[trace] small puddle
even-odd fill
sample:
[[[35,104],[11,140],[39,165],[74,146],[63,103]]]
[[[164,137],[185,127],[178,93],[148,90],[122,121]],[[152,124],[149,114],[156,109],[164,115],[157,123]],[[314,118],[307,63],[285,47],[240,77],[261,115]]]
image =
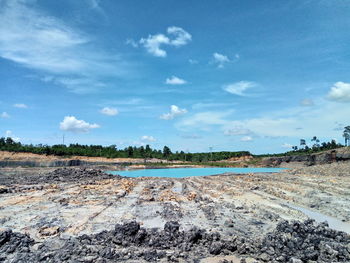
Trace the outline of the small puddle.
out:
[[[173,192],[178,193],[180,194],[182,191],[182,187],[173,187],[172,190]]]
[[[350,224],[342,221],[336,218],[322,214],[318,212],[310,210],[306,208],[293,205],[289,203],[283,203],[287,206],[291,208],[299,211],[303,213],[310,218],[315,220],[315,221],[320,223],[326,221],[327,221],[328,224],[330,228],[340,231],[346,232],[346,233],[350,234]]]

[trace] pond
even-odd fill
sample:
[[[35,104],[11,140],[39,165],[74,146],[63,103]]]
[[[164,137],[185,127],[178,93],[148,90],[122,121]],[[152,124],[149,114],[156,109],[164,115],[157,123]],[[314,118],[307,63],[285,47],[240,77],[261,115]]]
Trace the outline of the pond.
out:
[[[328,223],[329,227],[339,231],[342,231],[347,233],[350,234],[350,224],[346,222],[342,222],[342,221],[334,217],[328,216],[312,210],[308,209],[307,208],[298,206],[294,204],[287,203],[284,205],[286,205],[291,208],[295,209],[303,213],[310,218],[315,220],[315,221],[320,223],[325,221]]]
[[[177,168],[155,169],[143,169],[133,170],[111,171],[107,171],[107,173],[129,177],[159,177],[182,178],[196,176],[206,176],[227,173],[245,174],[246,173],[270,173],[279,172],[286,169],[284,168],[225,168],[209,167],[207,168]]]

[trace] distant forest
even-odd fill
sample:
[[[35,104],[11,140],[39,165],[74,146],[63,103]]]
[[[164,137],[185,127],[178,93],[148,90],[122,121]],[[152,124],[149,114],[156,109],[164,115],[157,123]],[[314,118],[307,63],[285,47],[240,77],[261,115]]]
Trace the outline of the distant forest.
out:
[[[197,162],[203,162],[225,160],[234,157],[250,156],[250,151],[228,152],[230,151],[202,153],[186,153],[182,151],[172,152],[168,146],[164,146],[162,150],[152,149],[149,145],[137,147],[130,146],[123,149],[117,149],[116,145],[107,146],[95,145],[89,145],[71,144],[68,146],[62,144],[49,146],[47,145],[26,145],[19,142],[15,142],[12,138],[8,137],[9,138],[0,138],[0,150],[4,151],[19,152],[24,152],[40,154],[63,156],[71,156],[75,155],[80,156],[98,157],[117,158],[141,158],[145,159],[150,158],[155,158],[167,160],[173,160]]]

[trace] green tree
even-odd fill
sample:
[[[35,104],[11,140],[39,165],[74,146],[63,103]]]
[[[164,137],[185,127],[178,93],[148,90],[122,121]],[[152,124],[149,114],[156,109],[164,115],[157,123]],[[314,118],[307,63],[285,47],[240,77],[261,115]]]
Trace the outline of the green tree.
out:
[[[320,147],[319,143],[321,141],[316,137],[318,136],[312,136],[314,137],[310,140],[316,143],[313,144],[313,148],[319,148]]]
[[[127,149],[128,158],[129,157],[133,157],[134,153],[134,151],[133,147],[129,146]]]
[[[169,147],[168,146],[164,146],[163,151],[163,157],[168,158],[171,154],[172,153]]]

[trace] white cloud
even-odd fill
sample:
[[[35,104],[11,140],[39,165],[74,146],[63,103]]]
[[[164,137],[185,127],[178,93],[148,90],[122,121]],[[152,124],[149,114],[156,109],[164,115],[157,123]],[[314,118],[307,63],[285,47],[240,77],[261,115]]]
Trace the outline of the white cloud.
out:
[[[25,104],[19,103],[12,105],[17,108],[20,108],[25,109],[29,107]]]
[[[141,38],[139,42],[140,42],[140,44],[144,46],[149,53],[155,56],[160,57],[165,57],[167,56],[167,52],[163,49],[161,47],[162,45],[166,45],[178,47],[185,45],[190,41],[191,41],[192,37],[188,32],[183,29],[179,27],[172,26],[167,28],[167,32],[168,36],[162,34],[150,35],[146,38]]]
[[[215,62],[219,68],[223,68],[225,64],[225,63],[229,63],[230,61],[230,59],[225,55],[218,53],[214,52],[216,53],[213,53],[214,64]]]
[[[105,114],[103,115],[113,116],[117,115],[119,113],[117,109],[115,108],[109,107],[105,107],[99,111],[101,112],[99,113]]]
[[[233,83],[225,85],[223,87],[224,90],[232,94],[242,96],[246,95],[244,93],[246,90],[257,86],[257,83],[249,81],[241,81],[239,82]]]
[[[58,78],[79,79],[86,79],[84,85],[78,87],[80,92],[84,89],[98,88],[95,84],[98,80],[104,76],[119,76],[126,73],[125,69],[126,65],[121,61],[120,56],[104,53],[92,48],[91,41],[85,34],[69,26],[63,21],[48,15],[42,10],[38,10],[34,8],[33,1],[5,1],[1,1],[0,16],[0,57],[17,63],[30,69],[39,70],[40,74],[51,74]],[[77,88],[76,84],[66,83],[65,85],[73,91]]]
[[[188,32],[183,29],[179,27],[171,26],[173,27],[168,27],[167,32],[170,36],[171,35],[175,36],[175,38],[171,40],[170,39],[170,44],[174,46],[181,46],[185,45],[192,40],[192,36]]]
[[[245,142],[253,141],[253,138],[250,136],[245,136],[241,138],[240,141]]]
[[[332,100],[338,102],[350,102],[350,83],[338,82],[336,82],[331,89],[328,94],[327,98],[330,100]]]
[[[19,142],[20,140],[20,138],[15,136],[12,132],[13,131],[7,130],[5,133],[5,138],[12,138],[15,142]]]
[[[141,44],[145,47],[148,52],[155,56],[160,57],[166,57],[167,54],[165,50],[164,50],[159,47],[163,44],[169,44],[170,41],[168,37],[162,34],[158,34],[156,35],[149,35],[147,39],[142,38],[140,41],[140,45]]]
[[[153,136],[149,136],[145,135],[141,137],[141,140],[145,142],[155,142],[156,140]]]
[[[179,78],[175,76],[170,77],[172,78],[167,78],[165,83],[171,85],[182,85],[187,83],[187,81],[183,79]]]
[[[6,112],[2,112],[0,116],[2,118],[10,118],[10,115]]]
[[[300,105],[303,106],[307,106],[305,107],[309,106],[313,106],[314,105],[314,101],[311,99],[302,99],[304,100],[300,101]]]
[[[101,127],[97,124],[91,124],[83,120],[79,120],[77,119],[73,116],[65,116],[63,121],[60,124],[60,129],[65,131],[69,131],[77,133],[84,133],[88,132],[92,129],[98,128]]]
[[[190,59],[188,60],[190,64],[195,65],[193,64],[198,64],[199,62],[198,61],[193,59]]]
[[[174,119],[176,117],[184,114],[188,112],[187,111],[186,109],[182,109],[175,105],[171,105],[170,110],[170,112],[168,113],[162,114],[160,117],[161,119],[168,120]]]

